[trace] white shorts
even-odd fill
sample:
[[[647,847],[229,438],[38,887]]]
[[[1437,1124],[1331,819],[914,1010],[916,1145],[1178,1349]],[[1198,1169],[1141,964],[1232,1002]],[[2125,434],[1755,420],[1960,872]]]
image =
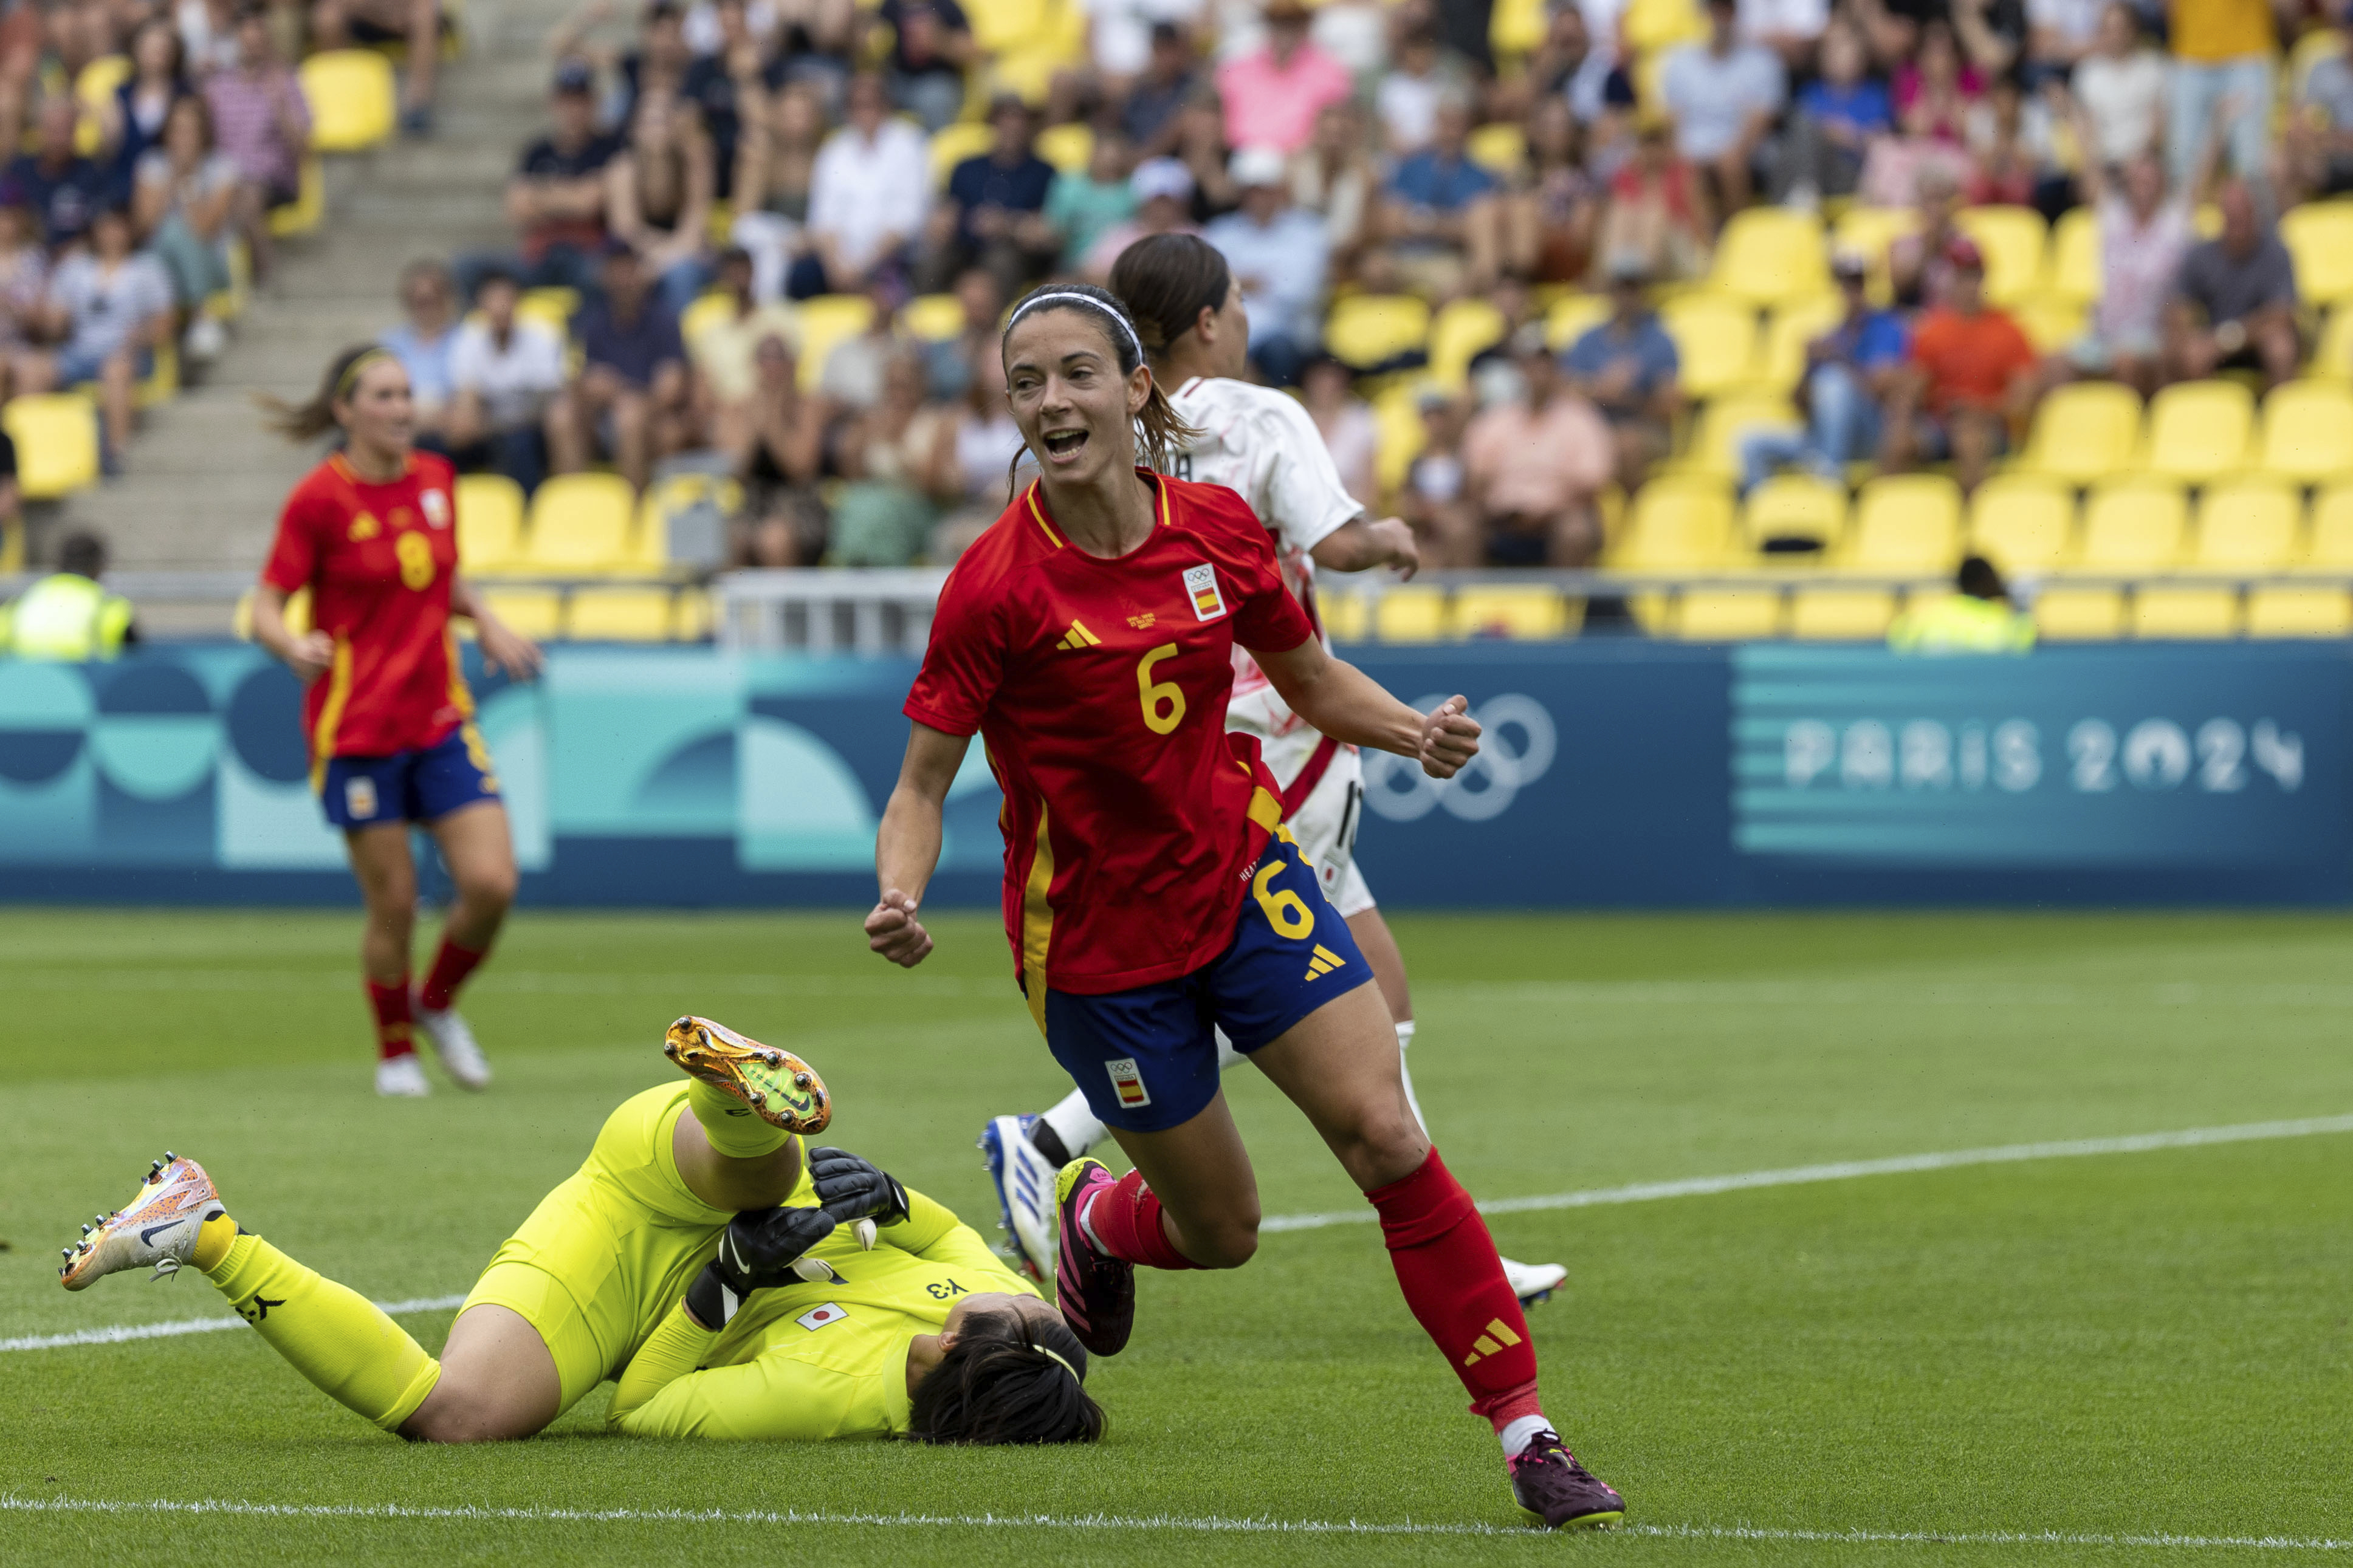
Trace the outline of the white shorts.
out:
[[[1315,868],[1324,893],[1344,920],[1375,907],[1375,900],[1353,857],[1354,841],[1364,812],[1361,760],[1355,749],[1342,746],[1306,799],[1290,816],[1287,824],[1303,854]]]

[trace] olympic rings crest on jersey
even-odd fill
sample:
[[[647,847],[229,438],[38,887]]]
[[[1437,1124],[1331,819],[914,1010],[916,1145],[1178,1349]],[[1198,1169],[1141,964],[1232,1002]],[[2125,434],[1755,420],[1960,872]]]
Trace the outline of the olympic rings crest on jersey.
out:
[[[1503,693],[1472,708],[1471,714],[1482,727],[1480,752],[1451,781],[1430,779],[1414,760],[1368,749],[1360,753],[1366,808],[1390,821],[1414,822],[1439,806],[1466,823],[1492,820],[1508,810],[1521,789],[1538,781],[1549,769],[1556,755],[1557,733],[1553,717],[1538,700],[1521,693]],[[1412,704],[1425,714],[1446,699],[1433,694]]]

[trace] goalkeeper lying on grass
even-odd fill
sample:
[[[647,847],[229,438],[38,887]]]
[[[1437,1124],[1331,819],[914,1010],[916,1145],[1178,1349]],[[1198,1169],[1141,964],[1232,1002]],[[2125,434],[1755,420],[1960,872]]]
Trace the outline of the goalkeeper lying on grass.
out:
[[[607,1376],[619,1380],[607,1424],[628,1435],[792,1439],[907,1436],[938,1443],[1092,1442],[1103,1417],[1082,1386],[1087,1354],[1056,1311],[950,1212],[849,1153],[802,1144],[830,1118],[825,1086],[798,1058],[692,1016],[670,1026],[664,1048],[691,1081],[638,1094],[612,1113],[581,1169],[549,1194],[494,1257],[461,1309],[438,1363],[379,1309],[237,1226],[199,1164],[167,1154],[124,1208],[89,1226],[60,1271],[69,1290],[123,1268],[196,1267],[283,1357],[332,1397],[388,1431],[428,1442],[522,1438],[542,1430]]]

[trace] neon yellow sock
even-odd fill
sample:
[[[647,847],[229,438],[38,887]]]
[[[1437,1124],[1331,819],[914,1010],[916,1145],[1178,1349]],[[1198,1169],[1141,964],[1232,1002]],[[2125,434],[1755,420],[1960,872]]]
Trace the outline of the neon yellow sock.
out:
[[[365,1299],[289,1258],[257,1235],[239,1235],[205,1274],[279,1353],[323,1392],[386,1431],[396,1430],[421,1405],[438,1382],[440,1367],[392,1320]],[[214,1239],[214,1226],[229,1223],[225,1219],[207,1223],[197,1245],[201,1254]]]
[[[220,1264],[238,1234],[236,1223],[224,1214],[204,1222],[192,1255],[192,1261],[198,1271],[208,1273]]]
[[[712,1150],[731,1158],[750,1159],[771,1153],[784,1145],[792,1134],[769,1124],[735,1097],[699,1079],[689,1079],[689,1105]]]

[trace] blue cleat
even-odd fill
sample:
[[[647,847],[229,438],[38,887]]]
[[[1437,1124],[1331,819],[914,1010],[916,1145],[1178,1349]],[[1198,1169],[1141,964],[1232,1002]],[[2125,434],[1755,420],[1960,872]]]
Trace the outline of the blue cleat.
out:
[[[1028,1115],[994,1117],[977,1142],[1000,1206],[1000,1227],[1013,1240],[1016,1258],[1024,1272],[1042,1283],[1050,1279],[1055,1257],[1054,1226],[1056,1168],[1031,1143],[1029,1134],[1039,1119]]]

